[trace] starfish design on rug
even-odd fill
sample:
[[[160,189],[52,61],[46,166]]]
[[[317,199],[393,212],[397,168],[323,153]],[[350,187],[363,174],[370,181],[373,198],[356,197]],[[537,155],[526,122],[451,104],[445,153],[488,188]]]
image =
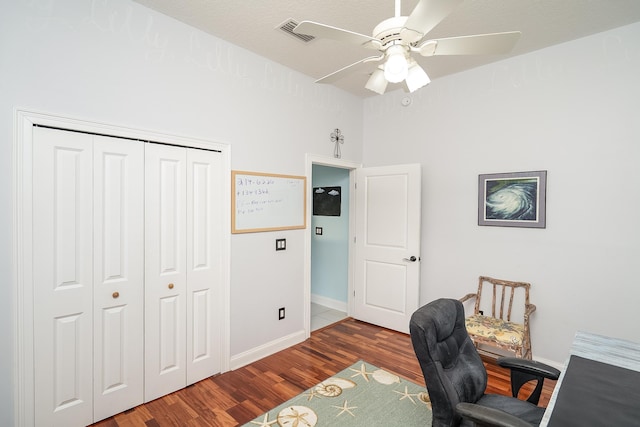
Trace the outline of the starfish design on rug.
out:
[[[266,412],[262,421],[251,421],[252,424],[255,424],[261,427],[268,427],[272,425],[273,424],[277,423],[277,420],[269,421],[268,420],[269,414],[267,413]]]
[[[350,414],[351,416],[356,417],[354,416],[356,415],[351,412],[352,409],[357,409],[357,407],[356,406],[350,407],[348,406],[348,402],[349,401],[345,400],[342,406],[331,406],[337,409],[341,409],[341,411],[335,416],[337,417],[341,415],[346,412]]]
[[[308,397],[307,400],[307,401],[311,401],[314,397],[321,397],[321,396],[319,393],[318,394],[314,388],[312,389],[310,389],[307,393],[303,394]]]
[[[348,368],[352,371],[356,373],[350,377],[352,378],[359,376],[362,376],[365,380],[365,381],[369,382],[368,374],[369,375],[373,375],[373,373],[368,372],[367,373],[365,363],[361,364],[361,365],[360,369]]]
[[[401,395],[400,399],[398,400],[402,400],[407,398],[414,404],[416,404],[412,396],[419,396],[416,394],[412,394],[408,392],[408,389],[406,385],[404,391],[405,392],[396,391],[398,390],[392,390],[396,393]]]

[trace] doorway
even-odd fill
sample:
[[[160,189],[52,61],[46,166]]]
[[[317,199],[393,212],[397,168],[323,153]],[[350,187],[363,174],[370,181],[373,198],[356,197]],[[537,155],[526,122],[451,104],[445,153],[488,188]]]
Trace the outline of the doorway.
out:
[[[408,334],[409,317],[418,308],[420,279],[421,164],[394,165],[365,168],[355,163],[307,154],[306,162],[307,194],[312,194],[313,164],[322,165],[349,170],[349,228],[347,316]],[[305,235],[305,253],[304,324],[306,337],[310,337],[311,275],[311,233],[316,231],[310,229]],[[312,208],[311,197],[307,197],[307,224],[311,224]],[[375,259],[377,255],[384,257],[380,260]],[[356,182],[359,187],[356,195]],[[373,252],[365,250],[375,248]]]
[[[348,289],[349,219],[349,202],[350,194],[348,169],[314,164],[312,168],[312,189],[311,200],[312,204],[311,233],[311,332],[341,320],[347,316]]]
[[[306,154],[307,195],[312,194],[313,165],[316,164],[349,170],[349,228],[347,316],[388,328],[407,333],[409,320],[419,301],[420,269],[421,171],[421,164],[385,166],[364,169],[357,163]],[[306,337],[310,337],[311,277],[311,233],[316,231],[310,229],[305,235],[304,325]],[[380,252],[386,258],[381,262],[376,260],[365,249],[362,243],[374,241],[366,246],[388,249]],[[311,197],[307,197],[307,224],[311,224],[312,208]],[[379,270],[381,266],[391,266],[391,272]],[[386,202],[391,195],[395,203]],[[389,280],[379,280],[381,274]],[[358,195],[356,196],[356,181],[358,181]],[[366,281],[366,276],[377,280]],[[357,242],[355,236],[359,231],[360,235]],[[389,228],[389,221],[396,225]],[[370,269],[365,277],[366,269]]]
[[[307,155],[308,199],[307,210],[309,229],[306,235],[307,256],[305,260],[305,329],[309,337],[310,332],[336,322],[350,315],[352,280],[352,263],[353,251],[349,242],[353,242],[355,195],[353,190],[355,181],[355,169],[361,165],[337,159]],[[316,200],[329,199],[334,208],[328,212],[317,209],[314,216],[314,191],[319,191]],[[335,200],[339,196],[339,204]],[[328,196],[329,191],[334,195]],[[339,205],[339,212],[335,209]]]

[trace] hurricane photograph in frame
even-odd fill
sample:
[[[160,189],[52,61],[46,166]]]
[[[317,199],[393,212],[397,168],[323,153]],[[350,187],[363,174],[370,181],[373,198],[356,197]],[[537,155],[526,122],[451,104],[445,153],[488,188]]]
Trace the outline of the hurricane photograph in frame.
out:
[[[478,185],[478,225],[535,228],[546,228],[546,179],[547,171],[521,172],[489,174],[479,174]]]

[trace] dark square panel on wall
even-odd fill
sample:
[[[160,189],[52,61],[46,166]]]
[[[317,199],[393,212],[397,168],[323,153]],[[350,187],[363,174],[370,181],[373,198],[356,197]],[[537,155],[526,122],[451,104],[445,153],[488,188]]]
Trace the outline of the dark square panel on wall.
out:
[[[313,215],[318,216],[341,216],[341,187],[337,186],[338,187],[317,187],[313,188]]]

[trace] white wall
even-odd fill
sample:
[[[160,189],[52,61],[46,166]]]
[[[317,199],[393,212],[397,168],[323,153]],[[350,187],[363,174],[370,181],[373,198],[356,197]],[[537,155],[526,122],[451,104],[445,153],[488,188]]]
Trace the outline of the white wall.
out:
[[[423,167],[423,207],[421,304],[440,297],[460,297],[476,288],[479,275],[532,282],[531,300],[538,308],[532,319],[533,356],[562,363],[577,329],[639,341],[640,335],[635,319],[640,292],[640,84],[640,23],[614,30],[434,81],[414,95],[411,107],[401,107],[402,92],[365,100],[364,166],[420,162]],[[484,227],[477,226],[477,174],[532,170],[548,170],[547,229]]]
[[[13,425],[14,403],[12,373],[14,365],[12,239],[12,149],[14,108],[22,108],[80,119],[222,142],[231,145],[232,169],[301,175],[305,173],[305,153],[331,156],[334,149],[328,135],[339,127],[349,139],[342,147],[343,159],[361,162],[362,130],[362,101],[330,86],[315,85],[313,80],[127,0],[79,0],[59,2],[37,0],[4,2],[0,16],[0,169],[0,288],[0,332],[4,347],[0,354],[0,425]],[[304,230],[261,234],[233,235],[231,259],[231,353],[236,355],[303,330]],[[287,251],[276,253],[274,239],[281,236],[287,238]],[[277,307],[287,306],[287,318],[277,321]]]

